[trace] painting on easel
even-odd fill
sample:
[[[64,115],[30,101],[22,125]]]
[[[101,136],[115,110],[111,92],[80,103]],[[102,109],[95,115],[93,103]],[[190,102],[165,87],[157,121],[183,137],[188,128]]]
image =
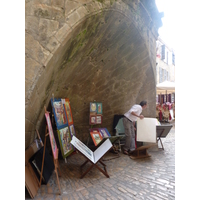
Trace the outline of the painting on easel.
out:
[[[55,170],[56,175],[59,189],[59,193],[61,194],[61,190],[59,181],[57,169],[58,169],[61,176],[58,160],[58,156],[59,150],[58,150],[54,135],[52,127],[50,118],[49,114],[50,113],[46,111],[46,106],[45,109],[45,116],[47,123],[46,131],[45,136],[44,147],[42,163],[41,173],[40,177],[40,181],[39,186],[41,186],[42,178],[44,163],[45,154],[46,144],[46,137],[49,135],[51,147],[52,149],[53,158]],[[47,133],[47,129],[48,127],[48,132],[50,133]]]
[[[68,124],[67,122],[67,118],[65,113],[63,104],[62,103],[61,99],[51,99],[51,104],[53,109],[54,115],[54,116],[56,123],[58,129],[63,128]]]
[[[67,99],[62,99],[63,104],[65,108],[66,113],[68,122],[69,125],[73,124],[73,120],[72,115],[71,108],[70,104],[69,99],[65,98]]]
[[[47,125],[49,133],[50,141],[51,146],[53,155],[54,157],[54,159],[58,159],[58,154],[57,152],[58,150],[54,135],[52,127],[50,118],[49,113],[50,112],[45,112],[46,122],[47,120]]]
[[[72,146],[70,142],[71,140],[71,136],[70,132],[69,127],[65,127],[65,128],[57,130],[58,134],[59,142],[60,142],[61,150],[63,158],[65,158],[69,155],[74,151],[74,147]]]

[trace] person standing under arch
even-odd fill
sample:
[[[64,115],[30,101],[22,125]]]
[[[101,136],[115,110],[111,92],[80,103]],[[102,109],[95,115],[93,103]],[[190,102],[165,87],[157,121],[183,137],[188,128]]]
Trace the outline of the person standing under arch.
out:
[[[141,101],[139,105],[137,104],[133,105],[129,111],[124,114],[123,122],[125,133],[125,144],[123,149],[123,153],[127,155],[135,150],[135,130],[134,126],[136,121],[137,121],[137,118],[143,119],[144,117],[145,116],[141,115],[142,111],[147,108],[147,102],[145,101]]]

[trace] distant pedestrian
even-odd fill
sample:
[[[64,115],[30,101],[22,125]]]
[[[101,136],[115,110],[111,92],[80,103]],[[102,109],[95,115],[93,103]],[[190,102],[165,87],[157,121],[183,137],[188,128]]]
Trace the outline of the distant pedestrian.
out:
[[[123,150],[124,154],[126,154],[127,155],[135,150],[135,130],[134,125],[135,127],[135,123],[137,120],[137,118],[143,119],[144,117],[145,116],[141,115],[143,109],[144,110],[147,106],[147,102],[145,101],[141,101],[139,105],[137,104],[133,105],[129,111],[124,114],[123,122],[125,133],[125,144]]]

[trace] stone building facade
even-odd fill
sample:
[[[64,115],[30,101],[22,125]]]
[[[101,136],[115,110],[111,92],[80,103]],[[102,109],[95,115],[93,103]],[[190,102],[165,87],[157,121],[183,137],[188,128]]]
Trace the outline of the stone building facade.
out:
[[[157,80],[157,84],[162,82],[167,81],[175,82],[175,54],[174,50],[167,45],[166,44],[159,36],[158,39],[156,42],[156,48],[157,52],[156,59],[156,64]]]
[[[85,142],[89,135],[89,102],[95,100],[103,103],[103,122],[102,127],[106,127],[112,135],[112,130],[113,118],[115,114],[123,114],[134,104],[144,100],[148,100],[148,109],[145,110],[144,115],[151,117],[155,117],[156,87],[156,42],[158,35],[158,29],[161,25],[161,16],[156,7],[155,1],[133,0],[26,0],[25,6],[25,149],[29,146],[36,136],[35,129],[38,128],[43,140],[45,129],[44,106],[51,112],[50,100],[53,92],[55,98],[68,98],[70,99],[76,134],[79,139]]]

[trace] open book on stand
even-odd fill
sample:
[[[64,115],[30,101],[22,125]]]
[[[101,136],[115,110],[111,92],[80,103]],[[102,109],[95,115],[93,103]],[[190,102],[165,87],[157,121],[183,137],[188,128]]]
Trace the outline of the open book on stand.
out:
[[[94,164],[98,162],[102,157],[112,146],[112,144],[109,139],[106,139],[94,152],[92,151],[83,143],[77,138],[74,136],[73,136],[71,141],[70,143],[80,152],[85,156],[92,162],[94,163]]]

